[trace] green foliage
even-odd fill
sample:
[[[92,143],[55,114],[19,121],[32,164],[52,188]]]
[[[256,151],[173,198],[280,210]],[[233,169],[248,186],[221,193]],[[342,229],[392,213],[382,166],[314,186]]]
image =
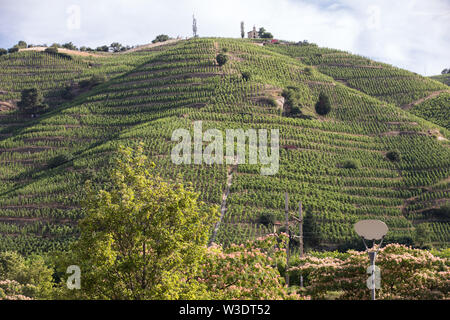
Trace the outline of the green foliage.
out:
[[[329,99],[329,98],[325,93],[321,92],[319,96],[318,102],[316,103],[315,108],[316,112],[320,115],[324,116],[328,114],[331,110],[331,105]]]
[[[428,224],[427,223],[423,223],[418,225],[417,225],[414,230],[414,238],[413,236],[415,246],[419,247],[423,247],[429,244],[429,243],[431,239],[430,237],[431,231]]]
[[[50,47],[49,47],[44,50],[47,53],[53,54],[57,54],[58,52],[58,47],[54,46]]]
[[[391,161],[397,162],[401,160],[401,156],[398,150],[392,150],[386,153],[386,157]]]
[[[101,46],[100,46],[96,48],[96,51],[104,52],[108,52],[109,50],[109,46],[105,45]]]
[[[5,251],[7,252],[0,252],[0,300],[5,299],[47,299],[52,298],[53,280],[52,276],[53,270],[47,266],[45,260],[40,256],[34,255],[26,259],[15,252]]]
[[[13,47],[8,49],[8,53],[14,53],[19,52],[19,47],[15,46]]]
[[[27,48],[27,43],[24,41],[19,41],[17,45],[16,46],[20,49]]]
[[[97,74],[95,75],[94,75],[89,79],[83,80],[79,82],[79,86],[82,88],[90,88],[98,85],[103,83],[107,81],[107,79],[105,75]]]
[[[340,165],[342,168],[349,169],[359,169],[360,165],[359,161],[355,159],[347,159],[343,161],[342,161]]]
[[[61,154],[53,158],[47,163],[47,167],[51,169],[59,166],[72,160],[72,155],[68,154]]]
[[[258,36],[261,38],[265,38],[269,39],[273,38],[273,36],[270,32],[266,32],[265,28],[261,27],[258,32]]]
[[[271,212],[262,212],[258,218],[258,223],[260,223],[267,227],[272,225],[275,223],[276,219],[275,215]]]
[[[432,255],[429,251],[416,249],[396,244],[390,244],[378,251],[376,265],[381,269],[381,289],[376,291],[377,299],[411,299],[415,300],[442,299],[448,299],[449,292],[448,273],[450,269],[448,259],[440,258]],[[292,276],[301,273],[306,280],[306,293],[314,299],[323,299],[331,291],[341,291],[340,299],[370,299],[370,292],[367,288],[366,283],[368,276],[366,272],[369,262],[369,258],[366,252],[361,252],[350,250],[347,256],[317,258],[307,255],[303,258],[298,259],[297,264],[290,269]]]
[[[163,42],[164,42],[170,39],[168,35],[162,34],[158,35],[153,41],[152,39],[152,43]]]
[[[228,60],[228,56],[226,54],[220,53],[216,56],[216,60],[219,66],[223,66]]]
[[[62,45],[62,47],[66,49],[73,50],[77,50],[77,47],[71,42],[69,42]]]
[[[110,47],[112,48],[114,52],[119,52],[121,51],[123,47],[120,43],[116,42],[112,42],[114,43],[111,43]]]
[[[4,49],[5,48],[0,48],[0,56],[5,55],[8,53],[8,50]]]
[[[248,71],[243,71],[241,74],[243,80],[247,81],[251,80],[251,73]]]
[[[83,274],[82,278],[83,288],[81,295],[89,298],[116,299],[192,299],[201,293],[200,286],[190,275],[196,274],[205,255],[210,228],[218,217],[217,210],[208,208],[201,202],[197,201],[199,195],[190,188],[186,188],[180,183],[166,182],[156,175],[154,164],[148,162],[143,152],[143,145],[139,145],[135,151],[129,148],[119,148],[119,156],[111,173],[111,190],[94,191],[91,186],[87,185],[86,217],[80,222],[81,238],[73,247],[75,255],[73,259],[79,263]]]
[[[449,109],[450,101],[450,92],[443,92],[437,96],[430,99],[428,99],[421,103],[414,106],[408,111],[418,116],[428,120],[450,130],[450,107]]]
[[[46,105],[43,104],[43,96],[41,91],[36,88],[29,88],[31,89],[26,89],[22,91],[22,94],[21,99],[18,104],[19,109],[24,113],[33,113],[38,112],[46,108]]]
[[[302,98],[301,92],[295,87],[289,87],[283,90],[281,95],[285,98],[285,103],[289,108],[288,114],[293,117],[295,117],[301,114],[301,102],[300,102]]]

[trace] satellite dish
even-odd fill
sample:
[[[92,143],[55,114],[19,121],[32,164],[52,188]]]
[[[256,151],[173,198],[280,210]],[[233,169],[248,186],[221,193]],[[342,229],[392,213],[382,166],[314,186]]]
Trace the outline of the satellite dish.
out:
[[[382,221],[378,220],[362,220],[357,222],[354,226],[354,228],[357,234],[367,240],[379,240],[383,238],[386,234],[388,232],[388,228],[386,224]]]

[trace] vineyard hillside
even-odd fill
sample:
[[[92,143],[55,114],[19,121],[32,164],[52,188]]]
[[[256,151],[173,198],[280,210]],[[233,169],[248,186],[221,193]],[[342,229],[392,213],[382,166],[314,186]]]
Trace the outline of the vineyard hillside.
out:
[[[35,51],[18,52],[0,56],[0,250],[16,250],[24,254],[63,248],[78,235],[77,221],[84,216],[80,207],[84,182],[89,179],[100,185],[108,179],[107,168],[119,144],[131,146],[143,140],[146,152],[162,176],[173,179],[180,175],[200,192],[202,201],[222,207],[222,219],[212,236],[214,241],[227,245],[284,229],[284,192],[289,192],[289,209],[296,215],[298,202],[303,202],[305,244],[310,248],[346,248],[358,246],[359,241],[351,226],[360,219],[382,219],[390,227],[387,242],[413,243],[416,226],[425,224],[433,246],[444,247],[450,242],[450,221],[445,206],[449,201],[450,144],[447,124],[436,121],[425,113],[431,108],[448,111],[447,86],[437,81],[419,76],[407,71],[331,49],[319,48],[313,45],[277,44],[262,45],[250,40],[215,38],[197,38],[142,48],[131,52],[98,56],[58,55]],[[207,164],[174,165],[171,160],[171,150],[178,143],[171,141],[173,131],[181,127],[192,132],[195,121],[202,121],[203,130],[217,129],[225,133],[227,129],[280,129],[280,168],[275,176],[260,175],[261,165]],[[32,118],[16,110],[22,89],[36,87],[43,92],[49,111]],[[329,98],[331,109],[327,115],[318,115],[315,108],[321,93]],[[79,86],[94,76],[104,76],[107,81],[93,86]],[[224,53],[229,60],[219,67],[216,55]],[[297,111],[288,102],[286,91],[293,94]],[[405,108],[401,108],[437,92],[436,96]],[[293,220],[291,226],[294,233],[298,228]]]

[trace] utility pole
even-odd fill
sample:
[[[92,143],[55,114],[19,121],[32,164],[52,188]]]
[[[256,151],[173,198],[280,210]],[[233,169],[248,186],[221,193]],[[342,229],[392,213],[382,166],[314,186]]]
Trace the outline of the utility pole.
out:
[[[286,270],[285,277],[287,286],[289,286],[289,275],[288,271],[289,267],[289,260],[290,256],[289,247],[290,243],[289,226],[289,215],[288,198],[288,194],[289,193],[285,192],[285,209],[286,229],[286,233],[288,234],[289,238],[286,249]]]

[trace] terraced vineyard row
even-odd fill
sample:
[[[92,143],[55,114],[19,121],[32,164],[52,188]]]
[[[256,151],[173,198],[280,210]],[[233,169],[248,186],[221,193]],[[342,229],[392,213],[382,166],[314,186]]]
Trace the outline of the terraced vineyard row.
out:
[[[149,50],[90,59],[99,66],[89,68],[89,61],[84,58],[53,61],[54,57],[36,56],[42,67],[30,66],[28,72],[53,91],[63,82],[88,78],[92,73],[109,74],[109,80],[37,119],[25,121],[13,112],[0,117],[0,158],[0,250],[13,249],[26,253],[63,247],[77,236],[76,222],[84,213],[79,209],[84,181],[88,178],[100,183],[107,179],[107,166],[118,144],[132,145],[139,140],[144,142],[148,155],[156,164],[158,173],[171,180],[179,175],[197,189],[206,203],[220,205],[227,180],[228,164],[176,165],[171,162],[170,153],[176,143],[170,140],[175,129],[184,128],[193,133],[193,121],[202,121],[203,131],[214,127],[224,133],[227,128],[280,129],[280,169],[275,176],[260,176],[260,165],[238,165],[233,177],[224,217],[215,240],[225,244],[242,241],[274,231],[274,226],[261,223],[260,216],[269,212],[275,216],[275,229],[284,219],[284,191],[290,192],[290,207],[295,212],[298,200],[303,202],[305,214],[305,241],[331,247],[353,242],[356,238],[351,225],[361,218],[382,218],[392,230],[388,240],[407,242],[417,222],[430,224],[433,243],[443,246],[450,241],[449,224],[445,217],[429,219],[420,212],[449,200],[448,178],[450,169],[448,141],[435,139],[428,131],[437,129],[431,123],[346,85],[308,65],[343,62],[344,55],[334,50],[324,49],[262,46],[246,41],[213,38],[183,41]],[[285,116],[281,91],[291,85],[300,92],[303,118]],[[12,77],[0,78],[0,89],[11,91],[9,99],[17,99],[20,88],[26,88],[28,80],[18,80],[18,67],[11,67]],[[317,115],[314,106],[321,91],[330,96],[332,111],[325,117]],[[75,72],[55,73],[61,81],[53,81],[48,71],[55,65]],[[225,49],[229,62],[220,68],[215,62],[215,56]],[[393,149],[398,149],[402,157],[399,162],[388,161],[385,153]],[[391,68],[387,76],[410,77],[408,72]],[[342,163],[348,159],[356,160],[360,166],[355,169],[343,168]],[[7,56],[11,60],[34,57],[32,53]],[[66,161],[52,166],[52,160],[66,154]],[[370,66],[369,62],[360,57],[358,64]],[[250,79],[244,80],[241,72],[249,72]],[[296,59],[297,53],[308,58]],[[413,91],[422,89],[418,87],[407,87]],[[319,51],[324,57],[315,57]],[[370,68],[375,74],[379,68]]]

